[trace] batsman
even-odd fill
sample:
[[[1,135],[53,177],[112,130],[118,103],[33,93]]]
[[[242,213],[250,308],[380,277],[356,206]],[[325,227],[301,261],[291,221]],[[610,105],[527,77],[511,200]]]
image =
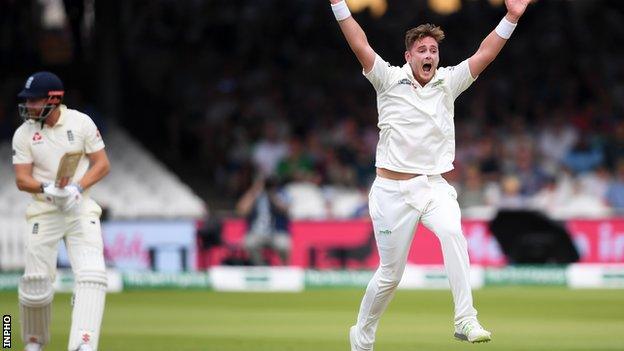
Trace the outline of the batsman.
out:
[[[371,82],[377,93],[379,140],[376,153],[376,178],[369,193],[369,208],[380,258],[380,265],[367,287],[355,325],[350,330],[351,351],[372,350],[379,321],[394,294],[403,274],[416,225],[421,222],[438,236],[454,302],[454,337],[470,342],[486,342],[491,340],[491,333],[480,325],[473,303],[469,275],[469,261],[466,241],[461,230],[461,216],[455,189],[441,175],[452,170],[455,152],[454,100],[465,91],[497,56],[510,37],[531,0],[505,0],[507,12],[493,31],[488,34],[474,54],[455,66],[438,68],[440,57],[439,44],[445,38],[442,29],[428,23],[406,31],[404,63],[401,67],[393,66],[381,58],[371,47],[363,30],[351,15],[344,0],[330,0],[333,12],[350,47],[363,68],[363,74]]]
[[[24,101],[18,107],[20,115],[25,121],[16,131],[13,138],[13,162],[17,187],[22,191],[30,193],[32,197],[26,211],[27,228],[25,254],[25,271],[20,280],[18,290],[22,336],[26,351],[42,350],[50,338],[51,305],[54,293],[52,284],[56,273],[57,249],[60,240],[64,240],[75,278],[72,318],[68,349],[84,351],[97,350],[107,285],[100,221],[101,209],[89,196],[89,189],[109,172],[109,163],[102,138],[96,126],[90,117],[76,110],[67,108],[62,102],[64,95],[63,83],[55,74],[48,72],[38,72],[28,78],[23,89],[17,96]]]

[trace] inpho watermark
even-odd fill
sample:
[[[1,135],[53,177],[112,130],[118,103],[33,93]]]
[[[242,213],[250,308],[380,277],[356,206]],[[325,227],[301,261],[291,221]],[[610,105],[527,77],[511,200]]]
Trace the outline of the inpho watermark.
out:
[[[2,349],[10,349],[11,347],[11,316],[9,315],[4,315],[2,319],[3,327]]]

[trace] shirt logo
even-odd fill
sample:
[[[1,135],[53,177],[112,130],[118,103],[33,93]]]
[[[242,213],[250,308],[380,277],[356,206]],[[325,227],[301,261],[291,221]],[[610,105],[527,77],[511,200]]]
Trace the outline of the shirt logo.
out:
[[[38,132],[36,132],[33,136],[32,140],[34,141],[38,141],[42,139],[42,137],[40,133]]]
[[[32,234],[38,234],[39,228],[39,223],[34,223],[32,231]]]
[[[12,156],[16,156],[17,154],[16,150],[14,149],[12,149]]]
[[[444,79],[440,79],[438,80],[431,85],[432,88],[440,85],[444,83]]]
[[[406,78],[399,80],[397,84],[400,85],[411,85],[414,89],[418,89],[418,88],[412,81],[407,78]]]
[[[69,142],[72,143],[74,142],[74,136],[72,130],[67,130],[67,137]]]
[[[391,230],[381,230],[380,232],[379,230],[379,235],[389,236],[392,232]]]

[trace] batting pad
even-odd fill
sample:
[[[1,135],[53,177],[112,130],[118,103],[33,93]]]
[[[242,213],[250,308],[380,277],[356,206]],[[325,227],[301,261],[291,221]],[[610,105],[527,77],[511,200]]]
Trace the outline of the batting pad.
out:
[[[45,346],[49,341],[49,328],[51,317],[51,303],[54,296],[54,292],[50,278],[44,274],[30,274],[23,276],[20,280],[18,288],[18,292],[21,320],[22,338],[25,343],[34,342]]]
[[[105,293],[107,286],[107,280],[106,273],[102,271],[81,271],[76,278],[76,285],[74,293],[74,303],[72,315],[72,321],[68,349],[71,350],[78,350],[81,344],[89,344],[94,351],[97,350],[102,319],[105,303]]]

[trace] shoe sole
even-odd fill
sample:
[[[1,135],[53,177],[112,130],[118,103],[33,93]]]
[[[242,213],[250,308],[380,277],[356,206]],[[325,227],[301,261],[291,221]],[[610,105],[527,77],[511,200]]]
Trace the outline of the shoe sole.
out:
[[[468,340],[468,338],[466,335],[458,333],[454,333],[454,338],[460,341],[463,341],[473,343],[486,343],[491,341],[491,337],[489,336],[484,336],[480,338],[478,338],[472,341]]]

